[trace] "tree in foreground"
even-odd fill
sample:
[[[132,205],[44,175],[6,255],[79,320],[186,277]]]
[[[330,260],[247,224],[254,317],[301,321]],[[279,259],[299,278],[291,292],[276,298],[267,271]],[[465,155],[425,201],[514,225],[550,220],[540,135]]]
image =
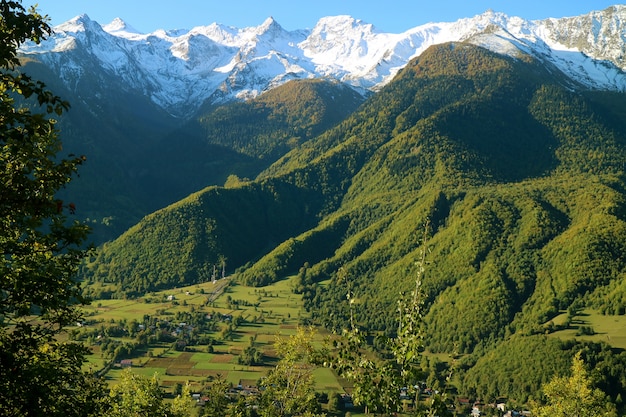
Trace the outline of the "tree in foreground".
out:
[[[260,415],[266,417],[301,416],[306,415],[310,416],[319,411],[319,405],[315,394],[313,372],[314,366],[320,362],[320,352],[313,347],[313,329],[298,328],[297,333],[286,338],[278,337],[274,345],[278,356],[281,358],[277,364],[260,383],[263,390],[260,408]]]
[[[228,411],[229,407],[230,401],[226,394],[229,387],[228,382],[219,373],[209,386],[207,394],[208,399],[205,404],[200,415],[208,417],[233,415],[233,413]]]
[[[163,394],[159,386],[159,382],[155,374],[151,379],[133,373],[129,367],[121,373],[120,382],[112,387],[107,401],[107,409],[104,415],[108,417],[136,417],[140,416],[186,417],[191,416],[194,410],[194,404],[191,398],[189,385],[185,384],[180,395],[170,402],[165,401]]]
[[[350,329],[343,332],[343,337],[335,341],[336,347],[326,364],[337,371],[339,375],[351,381],[353,385],[352,398],[355,404],[364,406],[366,414],[372,413],[386,415],[403,411],[409,408],[412,415],[445,417],[451,415],[443,399],[440,395],[432,396],[428,404],[420,403],[418,383],[423,379],[420,363],[424,347],[423,298],[421,282],[425,269],[426,245],[429,225],[426,223],[419,260],[415,263],[417,268],[414,288],[409,297],[402,295],[398,302],[398,326],[395,337],[384,340],[384,344],[393,359],[389,360],[381,359],[366,350],[365,338],[353,321],[351,306]],[[349,287],[347,297],[351,305],[354,299]],[[406,393],[405,401],[400,398],[400,392]],[[342,277],[349,286],[347,277]],[[342,269],[339,274],[345,274]]]
[[[547,402],[543,404],[534,403],[533,408],[533,415],[540,417],[612,417],[617,415],[614,405],[609,401],[603,391],[593,387],[580,353],[576,353],[571,364],[572,375],[568,377],[555,377],[542,388]]]
[[[75,157],[64,159],[56,157],[61,147],[52,115],[61,115],[69,105],[47,90],[43,84],[19,72],[18,46],[28,40],[39,42],[52,31],[43,18],[32,8],[27,10],[17,1],[0,0],[0,247],[3,255],[0,272],[0,416],[69,416],[88,415],[97,411],[100,383],[82,370],[87,350],[80,344],[59,342],[59,336],[66,327],[82,318],[76,306],[84,301],[79,283],[75,279],[76,268],[87,252],[81,247],[88,233],[88,227],[77,222],[70,223],[67,216],[75,211],[73,204],[66,204],[55,196],[68,182],[84,159]]]

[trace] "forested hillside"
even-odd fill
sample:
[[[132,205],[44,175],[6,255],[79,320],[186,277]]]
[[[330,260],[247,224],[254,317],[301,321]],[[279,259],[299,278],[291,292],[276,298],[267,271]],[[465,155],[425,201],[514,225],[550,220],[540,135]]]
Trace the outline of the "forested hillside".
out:
[[[339,125],[308,141],[293,140],[294,148],[251,182],[234,181],[229,187],[211,187],[147,217],[118,240],[103,247],[82,272],[85,279],[119,282],[120,294],[133,295],[150,289],[205,279],[203,269],[227,257],[229,272],[237,268],[239,281],[259,286],[298,273],[307,306],[319,323],[336,330],[347,326],[346,293],[352,289],[356,321],[366,330],[390,334],[396,329],[393,313],[400,291],[409,291],[414,284],[414,267],[425,226],[429,225],[427,265],[422,284],[426,299],[427,348],[432,351],[465,354],[459,377],[464,381],[461,389],[481,396],[508,395],[525,402],[552,373],[567,368],[575,343],[546,342],[545,335],[553,330],[549,322],[559,311],[587,306],[622,315],[626,308],[623,281],[626,265],[626,200],[623,171],[626,160],[625,95],[578,92],[562,85],[562,78],[528,57],[507,58],[470,44],[454,43],[433,46],[407,66],[395,79]],[[487,383],[495,363],[513,363],[512,358],[524,358],[524,387],[513,382]],[[601,368],[609,362],[623,370],[625,359],[600,346],[590,346],[587,360]],[[264,148],[262,140],[237,143],[238,150],[258,157],[290,143],[290,135]],[[626,388],[616,372],[606,386]],[[552,367],[539,374],[546,357],[554,357]],[[336,275],[341,267],[348,281]],[[534,356],[526,353],[534,345]]]
[[[207,143],[220,145],[249,156],[263,160],[267,166],[290,150],[329,129],[350,115],[364,100],[363,96],[344,84],[329,80],[312,79],[295,81],[268,91],[254,100],[234,103],[218,107],[199,117],[199,122],[204,130]]]
[[[296,235],[313,226],[322,202],[318,194],[297,188],[289,184],[268,180],[256,183],[235,183],[226,188],[212,187],[194,194],[182,201],[147,216],[140,222],[114,241],[103,245],[95,258],[84,267],[84,276],[91,280],[116,283],[119,289],[114,296],[120,297],[144,294],[148,291],[211,280],[214,267],[221,272],[224,262],[229,271],[258,257],[291,236]],[[96,298],[107,297],[111,294],[91,294]]]
[[[97,244],[116,238],[146,215],[211,185],[223,185],[230,175],[245,178],[252,178],[289,150],[340,122],[364,101],[364,97],[351,88],[335,82],[319,80],[299,80],[286,83],[270,91],[261,98],[217,107],[205,106],[196,114],[180,120],[168,114],[138,92],[131,89],[114,76],[92,69],[93,77],[82,77],[76,88],[78,94],[70,93],[60,80],[44,65],[29,58],[23,58],[23,71],[42,81],[63,97],[73,97],[71,110],[60,120],[59,127],[64,139],[64,147],[67,152],[87,155],[87,160],[81,172],[81,178],[70,185],[61,197],[71,198],[79,213],[93,228],[91,239]]]

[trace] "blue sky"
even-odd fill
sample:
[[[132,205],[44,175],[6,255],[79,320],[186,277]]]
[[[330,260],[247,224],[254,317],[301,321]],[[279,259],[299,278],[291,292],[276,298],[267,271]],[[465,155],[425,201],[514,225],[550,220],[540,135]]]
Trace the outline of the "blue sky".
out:
[[[240,28],[259,25],[270,15],[287,30],[312,28],[321,17],[334,15],[347,14],[372,24],[382,31],[396,33],[430,22],[444,22],[477,15],[489,9],[532,20],[553,17],[575,16],[594,10],[600,10],[618,3],[614,1],[594,0],[377,0],[321,0],[309,1],[287,0],[21,0],[24,7],[38,3],[40,12],[49,16],[53,25],[58,24],[84,13],[101,24],[108,23],[118,16],[140,32],[148,33],[158,29],[190,29],[196,26],[204,26],[215,22]]]

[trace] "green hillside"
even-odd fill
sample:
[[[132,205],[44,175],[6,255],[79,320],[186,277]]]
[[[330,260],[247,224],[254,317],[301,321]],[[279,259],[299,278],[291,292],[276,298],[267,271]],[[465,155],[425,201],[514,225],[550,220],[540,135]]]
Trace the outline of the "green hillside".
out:
[[[208,186],[224,184],[230,175],[240,178],[254,178],[262,171],[291,149],[335,125],[358,107],[365,100],[362,96],[344,85],[329,81],[317,80],[293,80],[273,89],[252,100],[227,104],[217,107],[210,107],[201,111],[182,127],[162,137],[149,148],[145,157],[150,183],[144,182],[144,188],[152,190],[157,186],[169,198],[167,202],[162,198],[161,208]]]
[[[626,271],[626,215],[623,168],[626,161],[625,95],[579,93],[565,87],[562,79],[527,57],[504,57],[472,45],[458,43],[433,46],[399,73],[395,80],[335,127],[293,149],[253,180],[230,188],[212,187],[149,216],[115,242],[103,247],[84,271],[86,279],[120,283],[120,295],[204,279],[200,271],[225,255],[229,271],[238,268],[237,278],[244,284],[263,285],[299,272],[305,304],[316,321],[334,330],[347,326],[347,284],[355,296],[354,312],[359,325],[370,331],[392,334],[396,327],[393,313],[400,292],[411,290],[424,226],[430,224],[426,273],[422,285],[426,295],[427,348],[432,351],[465,354],[459,377],[461,391],[487,398],[494,395],[493,384],[482,383],[513,351],[538,344],[547,352],[564,351],[564,356],[529,354],[519,375],[533,375],[533,381],[500,383],[497,393],[524,401],[553,373],[566,370],[576,343],[545,342],[541,335],[552,330],[547,323],[564,309],[589,305],[598,309],[608,294],[615,301],[607,312],[624,312],[623,276]],[[609,350],[593,345],[603,355],[587,355],[593,364],[624,363]],[[259,157],[257,143],[236,144],[239,149]],[[339,267],[344,268],[349,284],[337,277]],[[626,388],[617,375],[610,382],[615,387]],[[143,277],[160,270],[159,277]],[[550,366],[541,366],[550,357]]]
[[[223,185],[230,175],[242,178],[253,178],[290,149],[335,125],[353,111],[364,101],[364,97],[345,85],[323,80],[299,80],[288,82],[253,100],[205,109],[185,120],[178,119],[166,113],[143,95],[131,90],[116,78],[83,77],[73,93],[43,65],[29,58],[23,62],[23,70],[46,84],[72,103],[71,109],[59,122],[66,153],[86,154],[88,160],[81,170],[79,179],[71,184],[61,197],[71,199],[77,207],[77,212],[94,229],[91,238],[97,245],[116,238],[146,215],[184,198],[190,194],[212,185]],[[94,69],[93,74],[102,73]]]
[[[198,119],[204,133],[205,141],[211,144],[219,145],[251,157],[265,161],[267,166],[286,153],[335,125],[351,114],[364,99],[361,95],[348,86],[328,80],[311,79],[294,81],[268,91],[251,101],[233,103],[215,108]]]
[[[244,183],[225,188],[212,187],[194,194],[182,201],[149,215],[114,241],[103,245],[94,259],[83,267],[83,274],[90,280],[117,284],[117,292],[114,296],[134,297],[154,290],[209,281],[213,278],[213,270],[232,269],[258,257],[291,236],[300,233],[313,226],[320,203],[317,195],[284,183],[269,180],[256,183]],[[96,298],[102,298],[104,294],[91,294]]]

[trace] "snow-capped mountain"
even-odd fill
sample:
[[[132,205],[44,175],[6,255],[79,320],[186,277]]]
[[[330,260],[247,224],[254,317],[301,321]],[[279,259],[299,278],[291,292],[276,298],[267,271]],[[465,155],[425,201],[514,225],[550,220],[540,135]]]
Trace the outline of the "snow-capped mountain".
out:
[[[105,26],[93,21],[83,14],[54,28],[55,33],[40,44],[28,43],[21,48],[22,53],[45,64],[72,90],[78,89],[82,79],[99,70],[116,79],[129,90],[139,91],[171,114],[179,116],[190,115],[204,103],[219,103],[230,100],[251,98],[290,79],[324,77],[340,80],[362,91],[378,89],[386,83],[410,60],[419,55],[431,45],[450,41],[468,41],[508,55],[529,54],[564,72],[574,84],[587,88],[626,91],[626,37],[626,6],[620,5],[576,17],[531,21],[490,11],[474,17],[446,23],[428,23],[398,34],[380,32],[372,25],[348,16],[323,17],[311,30],[285,31],[273,18],[269,18],[259,26],[242,29],[216,24],[185,30],[160,30],[147,34],[139,33],[119,18]]]

